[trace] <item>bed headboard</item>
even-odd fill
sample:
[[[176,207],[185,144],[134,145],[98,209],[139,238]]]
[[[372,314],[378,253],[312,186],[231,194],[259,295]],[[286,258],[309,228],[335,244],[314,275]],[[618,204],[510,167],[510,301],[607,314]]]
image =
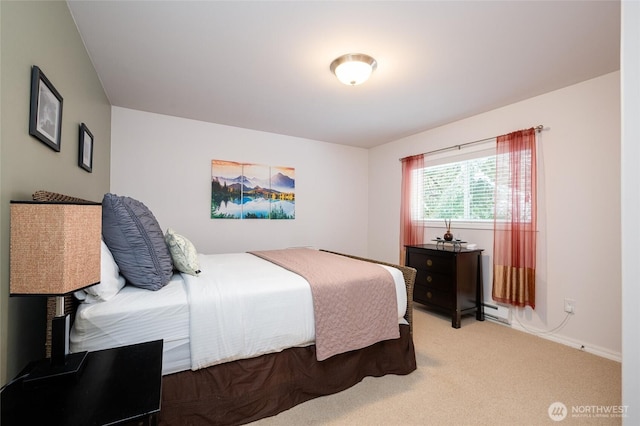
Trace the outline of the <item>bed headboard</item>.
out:
[[[32,196],[33,201],[46,202],[65,202],[86,203],[84,202],[94,203],[94,202],[87,200],[62,194],[41,190],[37,190]],[[46,357],[51,357],[51,346],[52,320],[55,315],[56,307],[56,297],[49,297],[47,301],[47,324],[45,346]],[[79,303],[77,299],[71,295],[67,295],[65,298],[65,302],[64,311],[71,316],[71,323],[73,323],[77,307]]]

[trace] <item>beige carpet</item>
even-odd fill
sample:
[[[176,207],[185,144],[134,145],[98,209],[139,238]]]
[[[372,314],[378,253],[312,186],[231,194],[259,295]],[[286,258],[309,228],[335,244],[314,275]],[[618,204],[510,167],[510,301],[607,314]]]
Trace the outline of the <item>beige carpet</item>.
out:
[[[581,425],[618,425],[622,423],[620,414],[613,415],[605,413],[621,405],[621,364],[616,362],[515,330],[489,321],[479,322],[472,316],[464,317],[460,330],[451,328],[449,319],[416,307],[414,311],[414,337],[418,369],[407,376],[387,376],[379,378],[367,378],[353,387],[340,393],[311,400],[273,417],[251,423],[258,426],[303,425]],[[553,421],[548,413],[550,404],[561,401],[567,409],[564,420]]]

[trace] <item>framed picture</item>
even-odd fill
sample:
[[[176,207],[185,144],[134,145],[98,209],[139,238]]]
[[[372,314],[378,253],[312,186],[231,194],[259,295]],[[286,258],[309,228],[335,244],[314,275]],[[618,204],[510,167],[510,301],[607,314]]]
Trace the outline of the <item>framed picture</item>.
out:
[[[57,152],[60,151],[61,138],[62,116],[63,98],[53,85],[42,72],[39,67],[33,65],[32,69],[31,90],[30,113],[29,133]]]
[[[82,168],[88,172],[92,172],[93,156],[93,152],[94,138],[92,134],[86,125],[82,123],[79,128],[79,148],[78,165]]]

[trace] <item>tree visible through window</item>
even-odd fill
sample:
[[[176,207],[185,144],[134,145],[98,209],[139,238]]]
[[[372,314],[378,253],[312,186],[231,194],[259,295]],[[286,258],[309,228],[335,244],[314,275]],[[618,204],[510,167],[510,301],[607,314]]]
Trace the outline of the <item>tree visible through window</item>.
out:
[[[426,167],[417,173],[417,178],[422,180],[423,195],[422,204],[424,219],[429,220],[451,219],[469,221],[493,221],[494,211],[495,165],[495,155]]]
[[[496,154],[487,155],[485,151],[480,157],[430,166],[414,171],[414,177],[421,196],[412,207],[412,216],[415,221],[420,219],[438,221],[445,219],[469,222],[493,222],[496,209],[499,221],[512,220],[509,204],[515,201],[501,194],[513,194],[523,207],[516,214],[521,216],[515,220],[525,223],[531,221],[531,204],[530,195],[522,191],[512,191],[513,181],[507,169],[501,171],[501,176],[496,176]],[[522,167],[530,167],[531,153],[525,151],[519,160],[523,162]],[[494,209],[496,189],[496,178],[501,204]],[[520,176],[520,181],[525,177]]]

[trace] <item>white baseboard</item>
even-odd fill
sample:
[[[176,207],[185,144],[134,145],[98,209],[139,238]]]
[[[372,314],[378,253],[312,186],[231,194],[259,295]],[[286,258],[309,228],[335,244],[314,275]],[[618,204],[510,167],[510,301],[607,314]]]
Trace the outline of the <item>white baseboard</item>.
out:
[[[518,324],[517,321],[512,321],[511,328],[530,334],[574,348],[605,358],[622,363],[622,354],[619,352],[614,352],[608,349],[593,345],[586,345],[582,342],[563,336],[544,334],[544,330],[538,329],[528,326],[526,330]],[[540,335],[536,333],[540,331]]]

